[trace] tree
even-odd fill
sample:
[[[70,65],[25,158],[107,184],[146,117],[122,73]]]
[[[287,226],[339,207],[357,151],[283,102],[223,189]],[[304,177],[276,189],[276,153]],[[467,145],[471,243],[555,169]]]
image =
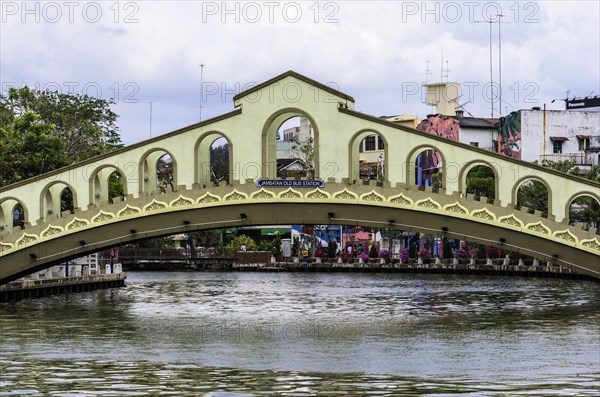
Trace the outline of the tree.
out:
[[[66,154],[64,142],[58,137],[52,134],[54,125],[43,122],[39,115],[29,111],[11,119],[9,124],[0,125],[0,145],[2,149],[0,153],[0,184],[5,185],[45,173],[69,164],[70,160]]]
[[[82,95],[60,94],[55,92],[31,90],[28,86],[20,89],[10,88],[7,97],[0,95],[0,167],[0,185],[5,185],[36,176],[91,157],[108,152],[121,146],[116,120],[117,116],[110,109],[111,102]]]
[[[576,166],[574,161],[566,160],[558,161],[554,161],[545,159],[541,161],[541,166],[569,174],[580,174],[580,169]],[[537,160],[533,162],[537,164]]]
[[[548,215],[548,191],[546,187],[542,182],[535,180],[530,180],[521,185],[517,193],[517,206],[520,207],[525,206],[533,210],[537,210],[541,211],[543,217]]]
[[[247,250],[255,250],[257,247],[256,243],[251,237],[242,234],[242,235],[237,236],[229,242],[226,246],[226,248],[238,250],[240,249],[242,245],[245,245]]]
[[[86,95],[64,94],[58,92],[33,90],[26,86],[20,89],[10,88],[8,92],[8,97],[0,97],[0,108],[8,109],[13,118],[31,112],[39,115],[42,121],[55,126],[52,135],[60,138],[64,143],[67,157],[73,162],[84,160],[91,157],[109,152],[121,146],[119,130],[116,124],[117,116],[110,108],[114,102],[92,97]],[[4,109],[5,117],[9,114]]]
[[[582,196],[572,201],[569,212],[569,220],[573,223],[582,223],[588,226],[592,226],[598,229],[600,225],[600,204],[594,198],[587,196]],[[560,161],[542,160],[541,165],[545,167],[549,168],[569,174],[581,174],[580,168],[576,166],[574,161]],[[587,179],[598,182],[600,181],[600,166],[596,165],[591,168],[590,172],[586,174]]]
[[[113,202],[113,198],[118,197],[124,197],[124,190],[122,178],[121,174],[117,170],[109,176],[108,186],[109,192],[109,202],[111,203]]]
[[[210,152],[210,164],[211,180],[213,183],[217,183],[221,181],[227,181],[229,177],[229,146],[226,142],[225,144],[219,146],[211,147]]]
[[[174,171],[172,158],[168,155],[164,155],[158,159],[157,164],[157,186],[159,190],[163,193],[175,190],[174,181]]]
[[[292,146],[293,153],[292,154],[293,158],[300,160],[305,166],[305,171],[300,176],[305,176],[311,179],[315,177],[315,159],[314,146],[312,137],[302,144],[297,144]]]
[[[487,197],[493,199],[495,196],[495,178],[493,170],[487,166],[483,165],[479,165],[472,168],[468,173],[466,179],[466,193],[473,194],[475,195],[475,199],[479,199],[479,197]]]

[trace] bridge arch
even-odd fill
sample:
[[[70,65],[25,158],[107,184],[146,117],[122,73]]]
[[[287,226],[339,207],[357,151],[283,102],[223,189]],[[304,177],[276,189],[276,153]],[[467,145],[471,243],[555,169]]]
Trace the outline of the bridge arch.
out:
[[[139,189],[140,193],[145,192],[150,192],[158,189],[158,179],[157,175],[158,169],[157,165],[159,160],[166,155],[168,155],[172,161],[173,173],[172,178],[173,176],[172,185],[174,191],[177,187],[177,160],[170,151],[161,147],[156,147],[146,151],[140,158],[139,167]]]
[[[406,186],[419,186],[418,180],[419,174],[419,168],[422,166],[416,165],[420,155],[429,151],[433,151],[438,153],[441,159],[441,167],[438,167],[442,174],[441,183],[442,188],[446,188],[446,181],[448,177],[446,170],[447,167],[445,155],[436,145],[424,144],[423,145],[419,145],[412,149],[409,153],[406,160]],[[456,177],[458,177],[458,171],[456,171]]]
[[[518,205],[518,195],[519,189],[523,186],[525,182],[530,182],[528,181],[537,182],[543,184],[547,192],[548,197],[547,202],[547,216],[549,217],[552,213],[552,199],[553,193],[549,183],[543,178],[538,176],[533,175],[529,175],[523,177],[519,179],[513,184],[511,196],[513,205]]]
[[[124,195],[128,195],[127,188],[128,183],[125,172],[118,166],[110,164],[102,165],[94,169],[89,178],[89,190],[90,204],[96,203],[97,204],[103,201],[109,201],[109,177],[115,172],[119,173],[122,179],[123,193]]]
[[[498,200],[499,189],[500,179],[500,171],[496,164],[483,160],[479,159],[468,162],[461,168],[459,178],[459,189],[462,194],[466,197],[467,191],[467,181],[469,173],[475,168],[481,166],[487,167],[493,172],[494,176],[494,197],[488,197],[491,199]]]
[[[226,140],[228,147],[228,167],[229,169],[227,181],[230,185],[232,183],[233,161],[233,143],[230,137],[221,131],[213,130],[214,131],[209,131],[201,135],[196,142],[194,149],[194,181],[201,186],[209,185],[211,181],[211,150],[212,146],[216,140],[222,138]]]
[[[595,200],[598,205],[600,206],[600,197],[596,194],[590,191],[582,191],[584,192],[579,192],[574,194],[566,201],[565,214],[567,214],[570,221],[571,208],[575,200],[586,197]]]
[[[78,204],[77,191],[72,185],[67,182],[61,181],[54,181],[47,184],[42,190],[40,197],[40,219],[45,219],[50,215],[54,214],[60,216],[61,212],[61,208],[62,196],[67,188],[69,189],[72,195],[72,202],[73,208],[78,208]]]
[[[30,222],[28,209],[25,203],[17,198],[9,196],[4,198],[0,199],[0,226],[4,226],[4,230],[11,230],[13,227],[13,215],[15,210],[19,205],[21,208],[23,213],[20,215],[24,224]]]
[[[383,180],[387,182],[389,173],[388,170],[388,141],[382,133],[373,129],[362,129],[354,134],[350,140],[349,145],[349,167],[348,174],[351,181],[356,181],[360,179],[360,172],[359,149],[364,139],[373,135],[377,136],[382,140],[384,145],[383,162]]]
[[[283,108],[271,115],[264,124],[261,137],[262,157],[262,177],[272,179],[277,177],[277,156],[276,139],[278,130],[284,122],[294,117],[306,117],[312,126],[314,134],[313,145],[314,151],[315,173],[314,177],[319,178],[320,169],[319,164],[319,128],[313,117],[305,111],[297,108]]]

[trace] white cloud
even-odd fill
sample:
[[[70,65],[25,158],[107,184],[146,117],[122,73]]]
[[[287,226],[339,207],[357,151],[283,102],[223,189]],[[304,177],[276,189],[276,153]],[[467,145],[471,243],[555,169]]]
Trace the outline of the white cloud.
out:
[[[540,2],[400,2],[396,1],[280,2],[269,19],[269,9],[265,2],[227,2],[229,13],[224,13],[221,2],[182,1],[82,2],[71,15],[61,1],[61,19],[44,8],[44,2],[28,2],[29,11],[39,4],[38,23],[34,14],[23,14],[22,3],[3,1],[0,37],[0,77],[5,89],[7,83],[25,83],[43,86],[53,82],[64,88],[94,93],[99,87],[103,98],[116,97],[124,142],[131,143],[149,136],[149,101],[153,102],[153,131],[163,133],[197,121],[200,83],[200,63],[205,63],[205,82],[221,91],[207,97],[203,113],[206,118],[231,110],[233,91],[292,69],[322,82],[333,82],[357,100],[357,108],[371,114],[415,113],[423,116],[430,111],[417,97],[403,98],[403,85],[424,82],[426,61],[431,71],[428,81],[439,81],[442,48],[450,70],[448,79],[482,86],[489,82],[489,23],[477,23],[498,10],[503,13],[502,46],[503,112],[547,103],[571,90],[571,95],[585,95],[592,91],[600,93],[600,9],[597,2],[544,1]],[[475,115],[488,116],[489,106],[480,87],[466,107]],[[492,24],[494,80],[498,79],[497,24]],[[100,5],[101,15],[94,24],[96,7]],[[526,96],[534,102],[523,102]]]

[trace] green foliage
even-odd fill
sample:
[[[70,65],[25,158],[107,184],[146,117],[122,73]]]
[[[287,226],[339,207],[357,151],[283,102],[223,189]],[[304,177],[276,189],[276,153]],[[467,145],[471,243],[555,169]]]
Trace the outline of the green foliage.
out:
[[[124,197],[124,190],[122,178],[121,174],[115,170],[109,177],[108,185],[109,193],[109,202],[111,203],[113,202],[113,198],[118,197]]]
[[[595,165],[594,167],[593,165],[589,173],[586,175],[587,179],[592,180],[590,181],[600,182],[600,165]]]
[[[292,146],[293,153],[292,154],[293,157],[300,160],[306,168],[304,172],[299,172],[295,177],[302,177],[315,178],[315,157],[313,139],[309,138],[307,142],[301,145],[296,145]]]
[[[521,185],[517,193],[517,206],[520,207],[525,206],[533,210],[538,210],[542,212],[543,216],[547,216],[548,212],[548,192],[546,186],[538,180],[530,180]]]
[[[545,159],[541,161],[541,166],[548,168],[569,174],[580,174],[580,169],[576,166],[574,161],[565,160],[561,161],[554,161]],[[533,162],[537,164],[537,160]]]
[[[372,244],[369,250],[369,254],[368,254],[370,258],[377,258],[378,256],[379,255],[375,244]]]
[[[299,238],[297,237],[296,236],[293,240],[293,242],[291,248],[291,255],[292,257],[296,257],[298,255],[299,245]]]
[[[337,243],[334,241],[330,239],[328,242],[327,251],[327,257],[330,258],[334,258],[336,255],[337,247]]]
[[[486,259],[486,249],[485,245],[481,244],[479,244],[477,248],[477,252],[476,255],[477,259]]]
[[[274,257],[280,257],[282,253],[281,248],[281,238],[278,234],[276,237],[271,240],[265,240],[261,241],[258,247],[260,251],[270,251]]]
[[[225,144],[220,146],[211,147],[210,152],[211,181],[214,183],[217,183],[221,181],[228,181],[229,177],[229,145]]]
[[[109,109],[112,102],[86,96],[34,90],[24,87],[20,89],[10,88],[7,97],[0,96],[0,177],[0,185],[5,185],[45,173],[81,160],[111,151],[121,146],[116,120],[118,116]]]
[[[73,162],[78,161],[109,152],[121,146],[119,131],[116,125],[117,115],[109,108],[114,102],[92,97],[86,95],[64,94],[58,92],[33,90],[28,87],[24,87],[20,89],[10,88],[8,94],[8,98],[0,98],[0,107],[7,107],[15,117],[30,111],[39,115],[44,122],[56,126],[54,133],[65,143],[66,154]]]
[[[170,237],[159,237],[156,238],[138,241],[134,243],[128,245],[129,247],[134,248],[162,249],[170,249],[175,248],[175,241]]]
[[[61,213],[65,211],[69,211],[73,212],[74,210],[74,203],[72,191],[68,188],[65,188],[62,193],[61,196]]]
[[[230,241],[226,246],[226,248],[239,250],[243,244],[244,245],[245,245],[247,250],[256,250],[257,246],[256,242],[250,237],[242,234],[242,235],[237,236]]]
[[[433,174],[432,175],[432,187],[437,188],[442,188],[443,174],[443,172],[441,171]]]
[[[452,248],[450,242],[446,239],[444,240],[443,249],[443,258],[445,259],[449,259],[453,258]]]
[[[409,257],[411,258],[415,258],[417,253],[417,247],[414,245],[410,245],[409,248]]]
[[[163,193],[170,192],[175,190],[174,181],[174,171],[172,158],[167,154],[159,158],[157,162],[157,188]]]
[[[476,199],[482,197],[495,198],[495,178],[493,170],[487,166],[483,165],[479,165],[472,168],[468,173],[466,177],[466,186],[467,184],[466,192],[470,194],[474,194]]]
[[[10,124],[0,125],[0,163],[0,184],[5,185],[36,176],[69,164],[70,160],[65,153],[65,144],[59,137],[53,135],[54,125],[43,122],[40,116],[31,112],[27,112],[22,115],[13,118]]]

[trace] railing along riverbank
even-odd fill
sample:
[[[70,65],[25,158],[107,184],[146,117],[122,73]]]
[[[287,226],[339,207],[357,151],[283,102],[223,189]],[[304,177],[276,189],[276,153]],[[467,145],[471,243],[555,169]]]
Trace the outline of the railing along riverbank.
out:
[[[557,266],[547,266],[491,264],[473,264],[433,263],[427,264],[411,263],[407,264],[395,263],[360,263],[316,262],[309,263],[301,262],[289,262],[285,261],[266,264],[258,263],[234,264],[231,269],[239,271],[276,271],[299,272],[354,272],[377,273],[411,273],[446,274],[485,275],[557,278],[599,281],[589,276],[574,272],[569,268]]]

